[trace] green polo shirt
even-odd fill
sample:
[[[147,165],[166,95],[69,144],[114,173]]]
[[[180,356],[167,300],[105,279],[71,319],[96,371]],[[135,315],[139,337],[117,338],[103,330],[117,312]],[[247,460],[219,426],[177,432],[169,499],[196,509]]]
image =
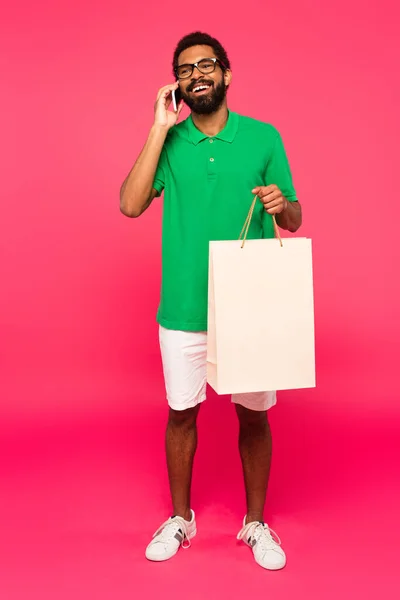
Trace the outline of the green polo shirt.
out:
[[[164,191],[162,250],[162,274],[161,299],[157,316],[157,322],[167,329],[190,331],[205,331],[207,327],[208,285],[208,257],[210,241],[238,239],[253,199],[252,188],[261,185],[276,184],[289,201],[297,200],[286,155],[280,134],[273,126],[229,111],[228,121],[224,129],[214,137],[209,137],[197,129],[190,117],[170,130],[163,147],[153,185],[159,195]],[[264,209],[260,201],[256,206],[247,239],[274,238],[273,219]]]

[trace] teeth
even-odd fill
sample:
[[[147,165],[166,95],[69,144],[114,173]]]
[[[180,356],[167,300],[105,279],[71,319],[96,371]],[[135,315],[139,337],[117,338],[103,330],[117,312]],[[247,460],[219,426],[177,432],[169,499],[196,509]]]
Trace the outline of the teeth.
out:
[[[208,89],[209,86],[207,85],[202,85],[197,87],[193,90],[194,92],[199,91],[204,89]]]

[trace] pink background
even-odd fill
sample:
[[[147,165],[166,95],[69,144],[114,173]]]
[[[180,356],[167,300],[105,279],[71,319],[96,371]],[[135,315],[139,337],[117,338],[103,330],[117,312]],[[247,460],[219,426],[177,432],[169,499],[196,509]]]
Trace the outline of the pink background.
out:
[[[213,599],[272,593],[274,598],[308,598],[399,597],[399,484],[398,397],[399,286],[398,199],[399,79],[398,4],[393,0],[319,2],[315,0],[251,1],[237,7],[232,3],[177,4],[63,0],[53,5],[45,2],[9,4],[0,17],[1,79],[0,86],[1,176],[0,267],[1,403],[0,594],[5,600],[39,598],[149,598],[185,596]],[[200,442],[192,501],[198,516],[199,535],[192,548],[165,565],[147,564],[142,554],[151,534],[170,511],[163,452],[166,413],[155,320],[160,278],[161,200],[139,220],[130,220],[119,214],[119,187],[146,139],[157,88],[171,81],[170,62],[177,39],[196,28],[208,31],[225,43],[232,62],[234,79],[229,95],[230,109],[273,123],[283,135],[305,216],[301,234],[313,238],[314,254],[318,389],[283,393],[271,414],[275,445],[267,512],[268,523],[282,536],[289,563],[282,573],[267,573],[254,565],[249,550],[236,546],[235,537],[245,510],[240,468],[236,447],[236,422],[228,400],[211,393],[200,417]]]

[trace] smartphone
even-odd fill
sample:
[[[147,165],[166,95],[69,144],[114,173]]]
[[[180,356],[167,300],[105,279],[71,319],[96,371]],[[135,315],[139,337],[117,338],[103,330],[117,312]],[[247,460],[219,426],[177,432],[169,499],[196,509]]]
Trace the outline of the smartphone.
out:
[[[172,90],[172,99],[174,111],[177,112],[178,108],[182,98],[181,92],[180,88],[175,89],[177,90]]]

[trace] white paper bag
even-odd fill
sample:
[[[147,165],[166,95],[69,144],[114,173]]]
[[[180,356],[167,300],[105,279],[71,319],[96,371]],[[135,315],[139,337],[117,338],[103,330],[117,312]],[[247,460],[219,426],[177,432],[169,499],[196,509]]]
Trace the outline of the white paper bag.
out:
[[[247,240],[242,248],[242,241],[210,241],[209,270],[207,378],[209,383],[218,394],[246,393],[264,391],[315,387],[315,362],[312,254],[311,240],[304,238],[285,238],[280,246],[278,239]]]

